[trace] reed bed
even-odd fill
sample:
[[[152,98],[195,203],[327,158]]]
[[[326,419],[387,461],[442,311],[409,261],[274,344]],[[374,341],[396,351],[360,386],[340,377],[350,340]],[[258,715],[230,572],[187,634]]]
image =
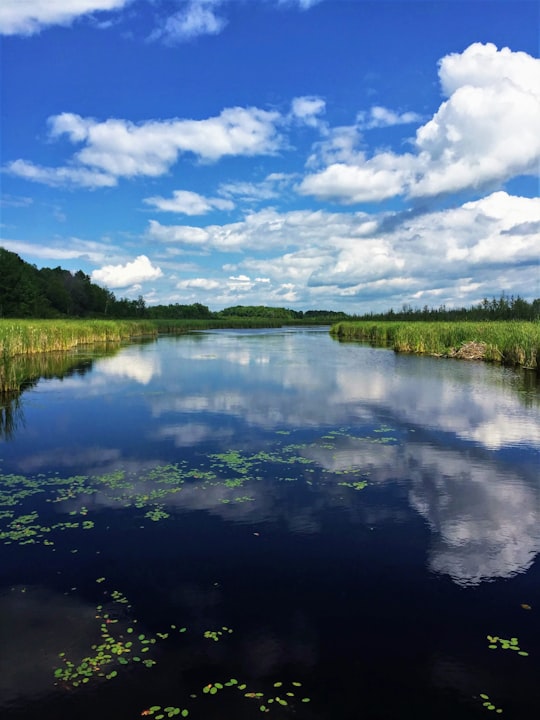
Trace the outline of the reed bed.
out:
[[[343,321],[333,325],[330,331],[332,335],[342,340],[364,340],[376,345],[390,346],[397,352],[403,352],[469,359],[480,359],[505,365],[540,370],[538,359],[540,355],[540,323],[535,321],[446,322]]]
[[[0,357],[4,358],[19,355],[45,352],[66,351],[82,344],[117,342],[137,336],[156,335],[157,331],[153,323],[146,321],[92,320],[0,320]]]
[[[87,345],[119,343],[142,337],[156,337],[161,334],[179,334],[197,330],[221,328],[279,327],[282,323],[278,320],[259,318],[226,318],[218,319],[128,320],[92,320],[88,319],[76,320],[22,320],[0,319],[0,394],[18,392],[24,384],[44,374],[38,370],[46,364],[45,359],[28,362],[23,358],[43,357],[47,354],[71,351],[80,346]]]

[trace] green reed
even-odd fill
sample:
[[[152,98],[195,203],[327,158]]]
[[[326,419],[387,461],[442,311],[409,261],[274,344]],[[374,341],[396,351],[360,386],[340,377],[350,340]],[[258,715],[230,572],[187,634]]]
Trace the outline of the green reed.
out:
[[[330,333],[339,340],[364,340],[376,345],[390,346],[396,351],[447,357],[460,357],[460,351],[469,344],[477,345],[477,358],[512,366],[518,366],[539,370],[540,344],[540,323],[536,321],[440,322],[362,321],[343,321],[332,326]]]
[[[37,367],[28,370],[27,363],[22,359],[49,353],[67,352],[84,345],[119,343],[142,337],[156,337],[161,334],[179,334],[197,330],[220,328],[244,328],[281,327],[281,321],[270,318],[220,318],[221,319],[121,320],[93,320],[89,319],[65,320],[0,319],[0,393],[18,392],[25,383],[46,373],[40,373],[39,368],[46,360],[41,360],[31,363]]]

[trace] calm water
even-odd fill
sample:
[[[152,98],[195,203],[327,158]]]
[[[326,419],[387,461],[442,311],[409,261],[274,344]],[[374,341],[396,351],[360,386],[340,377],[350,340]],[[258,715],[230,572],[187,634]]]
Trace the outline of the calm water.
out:
[[[22,395],[0,442],[0,714],[3,720],[135,719],[186,716],[195,720],[239,720],[262,717],[305,720],[462,719],[502,716],[508,720],[530,720],[540,715],[540,566],[539,393],[532,377],[482,364],[395,355],[392,351],[332,341],[325,329],[256,331],[219,331],[125,347],[114,355],[93,357],[63,379],[41,380]]]

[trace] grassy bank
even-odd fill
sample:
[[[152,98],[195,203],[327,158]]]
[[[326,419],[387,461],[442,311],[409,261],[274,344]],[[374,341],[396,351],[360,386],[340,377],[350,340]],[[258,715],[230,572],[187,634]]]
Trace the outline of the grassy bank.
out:
[[[510,366],[519,366],[539,370],[540,346],[540,323],[520,321],[466,322],[436,322],[344,321],[333,325],[330,332],[335,337],[342,340],[362,340],[378,345],[391,347],[398,352],[405,352],[443,357],[452,357],[470,359],[481,359]]]
[[[20,359],[38,357],[46,353],[67,352],[81,345],[119,343],[142,337],[156,337],[161,334],[179,334],[197,330],[221,328],[278,327],[282,325],[279,320],[256,318],[229,318],[221,319],[141,320],[25,320],[0,319],[0,393],[17,392],[26,381],[35,377],[35,372],[26,376],[23,370],[28,364]],[[39,360],[36,365],[41,366],[44,360]]]
[[[227,318],[223,319],[135,320],[90,320],[86,319],[72,320],[22,320],[0,319],[0,358],[12,357],[16,355],[69,350],[81,344],[119,342],[139,337],[189,332],[193,330],[220,328],[278,327],[282,324],[278,320],[259,318]]]

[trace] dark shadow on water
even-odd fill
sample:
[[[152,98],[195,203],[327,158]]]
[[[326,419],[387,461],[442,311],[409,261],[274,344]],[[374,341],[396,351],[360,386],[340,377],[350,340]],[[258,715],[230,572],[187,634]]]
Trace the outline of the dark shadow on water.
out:
[[[97,358],[113,356],[119,352],[122,346],[118,344],[99,344],[91,347],[79,348],[69,352],[38,353],[31,355],[21,355],[4,359],[2,363],[1,374],[4,379],[10,379],[10,384],[19,387],[14,390],[0,391],[0,439],[11,440],[17,431],[25,426],[23,405],[21,401],[23,393],[35,387],[41,379],[63,379],[75,376],[83,376],[90,372]]]

